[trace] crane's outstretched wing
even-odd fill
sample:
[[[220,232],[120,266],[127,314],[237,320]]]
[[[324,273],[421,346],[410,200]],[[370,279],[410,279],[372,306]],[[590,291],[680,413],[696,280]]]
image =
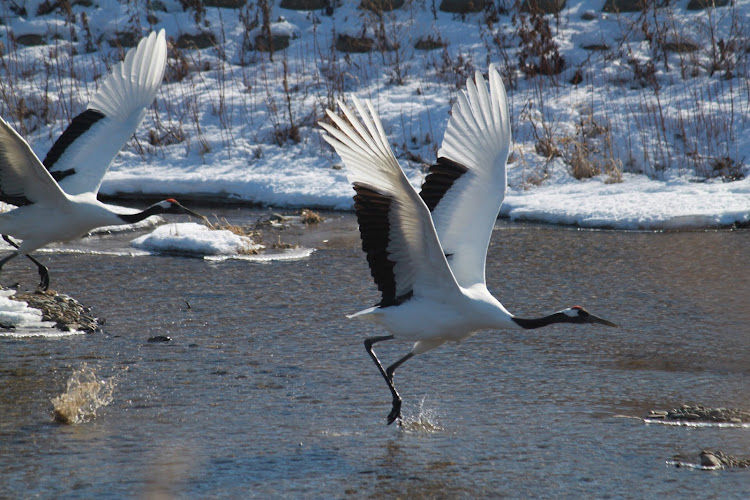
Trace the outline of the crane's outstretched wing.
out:
[[[459,94],[458,101],[453,107],[436,164],[431,167],[420,194],[431,211],[434,224],[455,279],[463,288],[485,282],[485,266],[486,254],[494,225],[506,191],[507,179],[506,166],[511,140],[511,133],[507,97],[503,83],[494,66],[489,67],[489,91],[480,72],[475,75],[476,84],[469,78],[466,91]]]
[[[164,74],[167,56],[165,33],[163,29],[159,33],[153,32],[127,53],[125,59],[114,67],[112,73],[106,77],[85,111],[75,117],[47,154],[43,163],[67,194],[97,193],[103,178],[114,158],[142,121],[148,108],[154,100]]]
[[[22,206],[45,200],[51,201],[64,198],[65,194],[42,164],[28,144],[4,119],[0,118],[0,201],[18,206]]]
[[[382,294],[381,307],[396,305],[412,297],[434,297],[440,300],[446,300],[459,290],[448,265],[441,247],[428,209],[409,182],[397,161],[388,143],[380,121],[369,101],[364,101],[368,111],[356,97],[351,97],[360,119],[342,101],[338,103],[349,123],[327,109],[328,115],[335,125],[319,123],[328,133],[322,136],[336,151],[343,160],[347,170],[347,176],[357,193],[354,198],[363,249],[366,253],[373,278]]]

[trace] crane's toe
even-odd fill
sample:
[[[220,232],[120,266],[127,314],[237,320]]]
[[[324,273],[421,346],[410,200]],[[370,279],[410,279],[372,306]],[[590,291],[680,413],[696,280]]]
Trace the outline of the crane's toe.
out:
[[[401,413],[401,407],[402,401],[399,399],[394,399],[392,409],[387,418],[388,425],[392,424],[393,422],[402,418]]]
[[[43,271],[40,267],[39,272],[39,274],[41,279],[38,288],[43,291],[47,291],[49,287],[50,281],[48,272],[45,268]]]

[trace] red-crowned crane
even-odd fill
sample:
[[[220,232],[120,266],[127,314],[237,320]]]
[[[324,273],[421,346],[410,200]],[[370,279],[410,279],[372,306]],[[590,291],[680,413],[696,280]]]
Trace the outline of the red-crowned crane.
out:
[[[153,32],[127,53],[125,59],[114,67],[84,111],[75,117],[41,162],[26,141],[4,120],[0,117],[0,200],[18,207],[0,215],[0,235],[17,250],[0,261],[0,267],[18,255],[25,255],[37,266],[41,280],[39,287],[45,291],[50,286],[48,269],[29,253],[51,242],[75,239],[98,227],[134,223],[156,214],[179,213],[202,217],[171,198],[159,202],[142,211],[104,204],[96,199],[103,178],[115,156],[140,124],[154,99],[163,78],[167,56],[165,33],[162,29],[158,34]],[[19,245],[10,236],[23,240]]]
[[[401,417],[401,399],[393,383],[394,371],[409,358],[437,347],[448,341],[460,341],[486,329],[532,329],[558,323],[617,325],[591,314],[578,305],[540,318],[520,318],[510,313],[488,291],[485,281],[485,260],[491,234],[505,194],[507,181],[506,166],[511,140],[510,120],[505,88],[495,67],[489,66],[489,88],[478,71],[453,107],[436,164],[432,165],[419,193],[412,187],[390,148],[381,123],[370,102],[362,102],[352,95],[352,102],[360,118],[340,100],[339,105],[347,120],[328,110],[328,115],[333,124],[319,123],[327,133],[322,135],[341,157],[355,191],[354,202],[364,251],[373,277],[382,295],[381,303],[349,316],[379,324],[389,331],[391,335],[366,338],[365,346],[387,383],[392,395],[392,409],[387,418],[389,425]],[[385,369],[373,351],[373,343],[394,339],[416,342],[409,353]]]

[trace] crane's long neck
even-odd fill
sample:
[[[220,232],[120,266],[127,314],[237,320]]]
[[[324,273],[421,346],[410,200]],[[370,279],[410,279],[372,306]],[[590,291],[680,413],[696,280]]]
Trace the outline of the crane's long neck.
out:
[[[521,318],[513,316],[511,319],[522,328],[527,329],[534,329],[543,327],[557,323],[581,323],[577,318],[569,316],[563,312],[557,312],[550,315],[538,318]]]
[[[164,208],[159,204],[155,204],[140,212],[132,214],[117,214],[119,218],[123,220],[126,224],[131,224],[139,222],[153,215],[156,215],[164,212]]]

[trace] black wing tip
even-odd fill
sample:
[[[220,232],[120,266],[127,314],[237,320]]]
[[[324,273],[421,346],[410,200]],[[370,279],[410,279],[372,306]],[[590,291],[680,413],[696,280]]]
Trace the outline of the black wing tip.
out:
[[[42,163],[47,169],[51,171],[54,165],[64,153],[68,147],[93,126],[97,122],[107,116],[103,113],[95,109],[87,109],[75,117],[61,135],[55,142],[45,157]],[[75,173],[75,169],[69,169],[64,171],[60,179],[55,178],[58,182],[63,178]]]
[[[356,194],[354,197],[355,211],[358,221],[363,250],[366,254],[372,276],[382,296],[379,307],[387,307],[396,306],[410,299],[413,294],[412,290],[397,297],[394,269],[395,263],[389,259],[388,247],[390,230],[389,213],[392,198],[379,192],[371,187],[360,183],[353,183]]]
[[[420,192],[420,196],[432,213],[447,192],[459,178],[469,170],[467,167],[462,164],[444,157],[439,157],[436,163],[429,167],[429,172],[424,181]]]

